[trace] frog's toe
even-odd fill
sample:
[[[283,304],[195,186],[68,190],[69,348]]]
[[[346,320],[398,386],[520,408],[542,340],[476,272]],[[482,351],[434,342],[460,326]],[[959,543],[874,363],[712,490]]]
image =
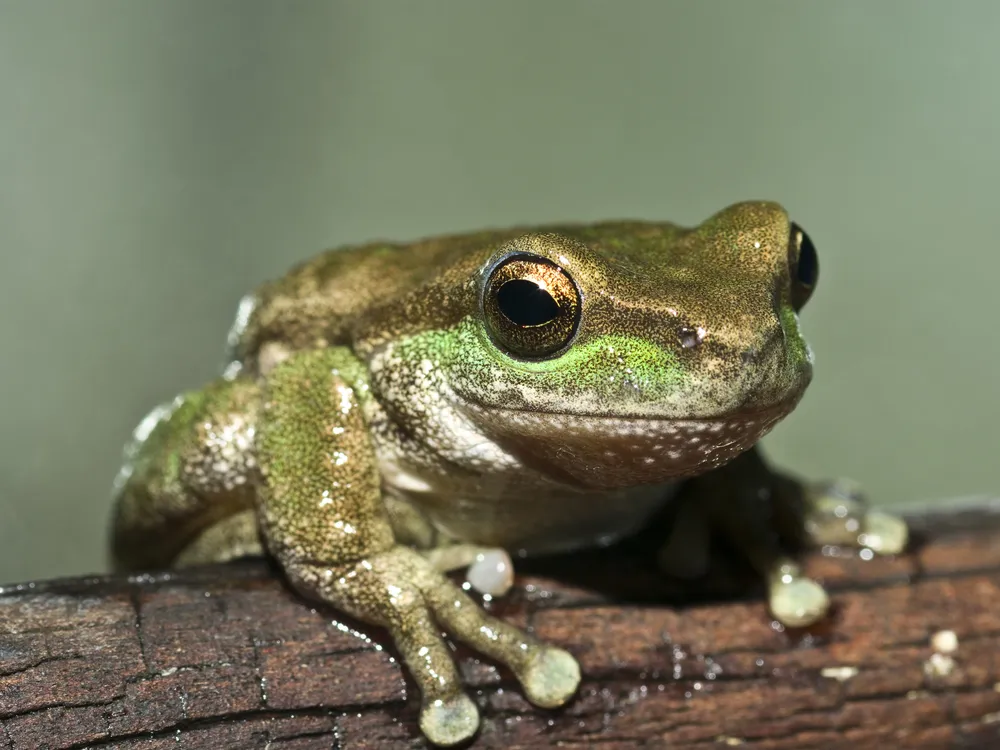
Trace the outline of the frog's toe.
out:
[[[566,651],[546,645],[519,629],[486,613],[463,592],[443,580],[441,584],[427,587],[425,593],[437,622],[457,638],[487,656],[509,667],[522,685],[527,698],[536,705],[547,708],[563,705],[573,694],[580,683],[580,670],[576,660]]]
[[[804,526],[807,537],[815,546],[836,545],[855,547],[867,547],[877,554],[886,555],[897,554],[905,548],[908,540],[908,531],[905,521],[898,517],[885,512],[869,509],[858,486],[846,479],[810,486],[807,491]]]
[[[867,547],[877,554],[886,555],[898,554],[904,550],[908,541],[908,527],[904,520],[896,516],[880,511],[870,511],[865,514],[862,526],[862,531],[858,538],[858,543],[862,546]]]
[[[804,528],[809,540],[816,546],[831,545],[852,545],[857,543],[857,538],[862,529],[862,521],[866,512],[865,504],[859,497],[842,492],[839,483],[813,485],[808,490],[805,503]]]
[[[575,692],[579,685],[581,677],[578,662],[570,653],[562,649],[546,647],[538,649],[535,655],[526,666],[522,673],[518,675],[528,698],[534,704],[544,708],[554,708],[563,705]]]
[[[829,609],[830,601],[827,592],[816,581],[786,570],[773,577],[769,587],[769,605],[772,613],[779,622],[788,627],[805,627],[822,619]]]
[[[464,693],[458,693],[450,697],[433,700],[423,706],[420,716],[420,728],[429,741],[440,746],[453,746],[470,739],[477,731],[479,724],[479,713],[473,701]]]

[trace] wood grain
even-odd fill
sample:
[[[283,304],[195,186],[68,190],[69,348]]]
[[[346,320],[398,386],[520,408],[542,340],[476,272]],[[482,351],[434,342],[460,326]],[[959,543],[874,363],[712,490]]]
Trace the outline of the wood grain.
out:
[[[715,600],[655,579],[637,550],[617,550],[539,562],[519,578],[514,593],[491,608],[578,655],[585,679],[577,699],[560,711],[542,711],[527,704],[510,675],[466,651],[457,651],[463,673],[483,711],[483,726],[473,748],[723,748],[1000,748],[1000,515],[982,508],[947,515],[923,515],[912,520],[923,539],[913,553],[890,560],[866,561],[852,555],[812,556],[807,566],[834,591],[835,611],[829,623],[809,632],[788,632],[774,625],[754,591]],[[315,609],[290,593],[267,564],[257,562],[130,578],[87,578],[5,587],[0,595],[0,750],[43,750],[49,748],[183,749],[256,748],[291,750],[424,747],[416,727],[417,695],[381,632]],[[944,636],[931,643],[939,631],[953,631],[958,647],[948,654]]]

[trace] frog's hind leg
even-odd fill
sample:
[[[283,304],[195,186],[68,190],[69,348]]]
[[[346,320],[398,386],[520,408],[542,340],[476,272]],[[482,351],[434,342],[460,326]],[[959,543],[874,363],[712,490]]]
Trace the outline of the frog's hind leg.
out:
[[[256,511],[251,508],[220,520],[209,526],[196,538],[180,552],[173,562],[174,567],[180,568],[234,560],[246,557],[258,557],[264,555]]]
[[[129,570],[195,565],[263,554],[254,508],[257,469],[253,445],[260,391],[253,381],[239,379],[231,381],[219,379],[200,391],[183,394],[171,403],[156,408],[141,422],[125,452],[125,464],[115,483],[115,505],[112,534],[112,555],[115,568]]]
[[[876,554],[894,554],[903,550],[908,539],[905,522],[884,512],[868,509],[856,487],[845,482],[805,483],[774,471],[766,465],[758,450],[753,449],[721,468],[686,483],[677,499],[685,507],[696,508],[703,535],[709,530],[721,536],[741,553],[765,580],[771,611],[780,622],[791,627],[807,626],[821,619],[829,609],[829,597],[820,585],[803,574],[793,555],[807,547],[829,545],[863,547]],[[686,534],[672,534],[659,559],[668,572],[676,572],[679,561],[689,560],[690,554]]]

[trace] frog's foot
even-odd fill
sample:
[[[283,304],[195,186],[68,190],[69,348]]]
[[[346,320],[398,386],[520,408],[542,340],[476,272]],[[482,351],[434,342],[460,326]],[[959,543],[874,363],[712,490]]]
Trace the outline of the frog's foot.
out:
[[[527,634],[487,613],[420,554],[409,547],[397,546],[360,562],[341,567],[288,563],[285,570],[300,587],[363,620],[386,627],[422,694],[420,727],[431,743],[449,747],[473,737],[480,723],[477,708],[465,693],[449,649],[440,635],[442,629],[481,653],[509,667],[520,682],[528,699],[543,708],[563,705],[577,689],[581,676],[576,660],[567,652],[541,643]]]
[[[423,555],[434,568],[442,572],[448,572],[466,567],[466,579],[471,588],[480,593],[494,597],[504,596],[513,585],[514,577],[513,563],[507,551],[502,548],[491,548],[468,544],[451,544],[424,551]]]
[[[890,514],[869,508],[860,487],[849,479],[799,484],[800,512],[802,540],[809,547],[837,546],[867,548],[879,555],[897,554],[905,548],[908,540],[908,528],[903,520]],[[772,563],[767,579],[770,609],[778,621],[789,627],[804,627],[822,619],[829,607],[829,596],[818,583],[802,575],[797,564],[783,556]],[[778,491],[775,496],[778,500],[788,502],[797,494]]]
[[[788,627],[806,627],[822,619],[828,611],[830,603],[829,597],[821,585],[809,578],[802,575],[798,566],[789,559],[783,558],[776,561],[767,579],[769,607],[775,618],[782,624]]]
[[[789,627],[805,627],[823,618],[830,606],[829,596],[818,583],[803,575],[793,556],[805,547],[830,545],[864,547],[877,554],[894,554],[904,550],[908,537],[906,524],[895,516],[868,508],[857,486],[849,482],[806,483],[770,469],[755,448],[714,470],[685,481],[675,498],[676,512],[668,540],[660,555],[660,564],[669,574],[697,573],[705,568],[706,552],[710,541],[721,540],[740,555],[766,581],[770,610],[778,621]]]
[[[563,705],[576,691],[580,682],[579,665],[573,656],[565,650],[543,644],[517,628],[489,615],[461,590],[442,576],[424,591],[424,596],[436,619],[446,630],[471,647],[510,668],[522,686],[529,701],[542,708],[553,708]]]
[[[899,554],[905,547],[908,540],[908,529],[904,520],[887,512],[869,509],[860,488],[848,479],[808,484],[804,488],[803,527],[808,542],[817,546],[833,545],[870,548],[875,554],[886,555]]]

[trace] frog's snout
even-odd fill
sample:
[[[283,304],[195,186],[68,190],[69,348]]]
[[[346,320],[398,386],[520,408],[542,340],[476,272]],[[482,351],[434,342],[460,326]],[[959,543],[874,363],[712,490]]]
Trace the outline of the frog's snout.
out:
[[[759,334],[746,346],[739,353],[740,363],[749,368],[755,368],[765,364],[777,354],[784,349],[786,334],[781,322],[776,318],[773,326],[769,326],[766,330]]]
[[[773,404],[797,397],[809,382],[811,371],[807,360],[789,355],[787,344],[788,334],[782,325],[776,325],[767,336],[744,347],[738,354],[742,368],[742,405]]]

